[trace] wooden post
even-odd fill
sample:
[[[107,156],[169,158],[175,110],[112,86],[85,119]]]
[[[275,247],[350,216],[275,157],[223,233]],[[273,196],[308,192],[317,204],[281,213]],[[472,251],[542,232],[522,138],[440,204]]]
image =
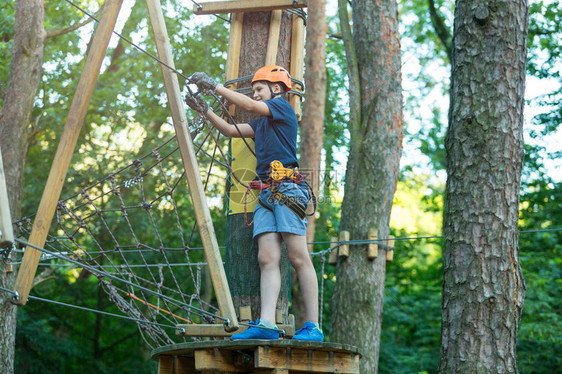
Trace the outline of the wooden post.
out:
[[[305,27],[303,18],[293,14],[292,25],[291,56],[291,60],[290,73],[293,78],[303,82],[304,56],[304,47]],[[292,94],[290,98],[290,102],[296,113],[298,121],[300,121],[302,117],[301,97],[296,94]],[[304,87],[293,84],[293,90],[303,93],[304,91]]]
[[[225,66],[225,82],[239,77],[239,69],[242,38],[242,34],[244,13],[242,12],[232,14],[231,19],[227,59]],[[235,116],[235,106],[230,104],[229,111],[230,115]],[[225,87],[233,90],[237,88],[237,82],[229,85],[225,85]]]
[[[368,246],[368,252],[367,256],[369,260],[374,260],[378,255],[378,245],[375,243],[369,243]],[[368,232],[368,239],[371,240],[377,240],[378,238],[378,230],[376,229],[370,229]]]
[[[32,231],[28,240],[30,244],[40,247],[44,245],[51,223],[78,138],[99,74],[101,65],[106,53],[109,41],[123,0],[106,0],[101,20],[96,30],[72,104],[65,125],[42,197],[33,225]],[[29,294],[41,254],[41,251],[28,246],[25,251],[22,263],[18,273],[14,289],[18,294],[18,298],[15,302],[20,305],[25,305]]]
[[[225,326],[227,331],[233,331],[238,329],[238,323],[223,265],[212,221],[208,207],[191,138],[188,132],[187,120],[176,73],[162,65],[162,71],[177,139],[188,184],[194,207],[198,228],[202,241],[221,315],[230,321],[229,326]],[[173,57],[161,7],[160,0],[147,0],[148,8],[159,58],[170,67],[174,67]]]
[[[339,257],[341,257],[345,258],[349,257],[349,244],[341,244],[338,251]],[[350,237],[350,232],[348,231],[341,231],[340,234],[339,238],[340,242],[345,242],[349,241]]]
[[[388,238],[391,239],[387,241],[387,245],[392,248],[386,250],[386,261],[388,262],[392,262],[393,260],[394,252],[393,248],[394,248],[395,241],[394,240],[395,237],[391,235],[388,235]]]
[[[265,65],[276,65],[277,55],[279,43],[281,24],[282,10],[273,10],[271,13],[271,19],[270,24],[268,41],[266,54]]]
[[[13,245],[14,241],[12,222],[10,209],[10,205],[8,197],[7,188],[5,180],[5,173],[3,165],[1,149],[0,152],[0,230],[1,234],[0,241],[3,242],[7,242],[7,245]],[[12,272],[13,270],[11,263],[6,266],[6,272]],[[10,259],[8,257],[8,262]]]

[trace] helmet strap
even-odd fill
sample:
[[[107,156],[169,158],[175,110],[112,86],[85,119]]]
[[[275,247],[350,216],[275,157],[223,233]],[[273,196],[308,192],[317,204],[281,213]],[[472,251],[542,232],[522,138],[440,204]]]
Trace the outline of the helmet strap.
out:
[[[271,99],[275,98],[277,96],[282,94],[281,92],[279,93],[274,93],[272,89],[272,87],[273,83],[269,82],[267,82],[267,84],[269,88],[271,95]]]

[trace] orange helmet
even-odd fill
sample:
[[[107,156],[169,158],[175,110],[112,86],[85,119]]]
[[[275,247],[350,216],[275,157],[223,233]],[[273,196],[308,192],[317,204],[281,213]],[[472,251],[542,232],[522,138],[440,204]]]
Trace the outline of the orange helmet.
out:
[[[253,78],[251,84],[253,84],[258,81],[265,81],[273,83],[281,82],[285,84],[287,92],[291,89],[291,78],[289,72],[285,68],[275,65],[269,65],[258,69]]]

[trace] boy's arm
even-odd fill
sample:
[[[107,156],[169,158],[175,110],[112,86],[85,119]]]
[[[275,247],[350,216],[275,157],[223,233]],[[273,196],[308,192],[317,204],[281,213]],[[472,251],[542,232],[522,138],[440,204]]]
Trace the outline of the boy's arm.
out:
[[[239,107],[244,110],[249,112],[256,113],[262,116],[270,116],[272,115],[268,105],[261,101],[256,101],[247,96],[224,87],[220,83],[216,87],[216,92],[225,98],[231,103]]]
[[[204,99],[197,95],[192,95],[191,93],[187,93],[185,97],[186,103],[190,108],[203,114],[212,124],[216,128],[224,135],[230,137],[254,137],[254,132],[252,128],[249,124],[238,124],[235,126],[230,124],[210,110],[209,111],[209,106]]]
[[[262,116],[272,116],[268,106],[263,102],[254,100],[249,97],[226,88],[215,81],[206,74],[202,72],[196,72],[191,76],[190,81],[198,86],[199,89],[204,90],[210,90],[220,94],[230,102],[246,111],[258,114]]]
[[[230,124],[210,110],[206,110],[205,116],[213,125],[216,128],[224,135],[228,137],[239,138],[243,137],[246,138],[253,138],[255,134],[252,128],[249,124],[245,123],[234,125]]]

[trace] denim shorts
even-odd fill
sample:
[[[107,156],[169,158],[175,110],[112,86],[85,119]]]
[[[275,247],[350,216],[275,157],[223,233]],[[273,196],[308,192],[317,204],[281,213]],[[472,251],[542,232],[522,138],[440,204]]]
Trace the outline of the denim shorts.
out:
[[[289,208],[273,198],[269,188],[261,191],[259,197],[259,202],[254,211],[254,223],[253,236],[255,239],[258,235],[269,232],[286,232],[298,235],[306,235],[307,221],[306,217],[301,219]],[[308,206],[309,196],[308,190],[304,182],[299,184],[290,182],[285,182],[279,185],[279,192],[296,200],[306,208]]]

